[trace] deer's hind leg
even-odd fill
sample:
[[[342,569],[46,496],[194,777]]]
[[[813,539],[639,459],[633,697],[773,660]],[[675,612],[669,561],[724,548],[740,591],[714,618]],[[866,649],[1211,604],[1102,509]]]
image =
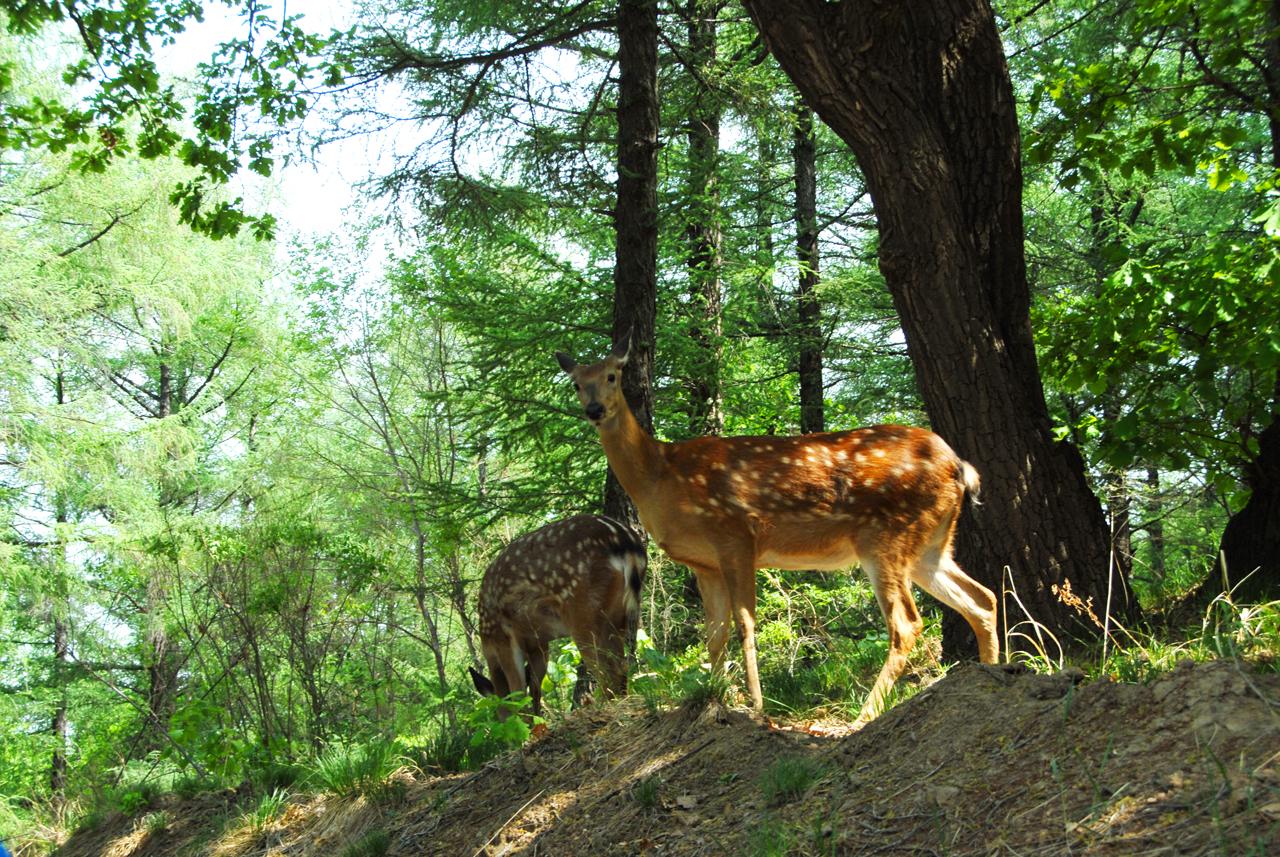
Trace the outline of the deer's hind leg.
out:
[[[998,660],[999,646],[997,631],[997,604],[995,596],[990,590],[967,575],[955,561],[952,555],[952,541],[957,521],[955,516],[939,530],[937,542],[928,547],[912,571],[912,581],[935,598],[964,617],[974,632],[977,639],[980,659],[984,663],[994,663]]]
[[[623,695],[626,688],[626,660],[624,652],[625,630],[617,628],[604,613],[592,612],[570,627],[571,635],[579,650],[581,658],[581,666],[603,691],[611,695]],[[575,697],[575,706],[584,701]]]
[[[996,598],[990,590],[967,575],[948,553],[940,557],[932,567],[923,563],[912,573],[912,580],[926,592],[964,617],[974,632],[977,639],[980,660],[984,663],[996,663],[999,655],[997,624]]]

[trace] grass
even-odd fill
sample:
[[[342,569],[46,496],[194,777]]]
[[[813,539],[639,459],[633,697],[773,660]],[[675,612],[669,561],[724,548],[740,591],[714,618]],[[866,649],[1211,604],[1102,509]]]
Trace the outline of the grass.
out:
[[[788,827],[778,820],[770,817],[766,819],[750,833],[749,844],[753,857],[786,857],[791,853],[795,838],[793,833]]]
[[[286,790],[293,787],[306,777],[307,772],[304,767],[294,764],[274,762],[269,762],[254,770],[251,775],[250,779],[256,790],[268,793]]]
[[[703,707],[714,700],[724,704],[731,698],[733,684],[725,672],[710,671],[704,664],[706,656],[704,649],[699,645],[675,655],[664,654],[650,645],[641,645],[638,654],[642,669],[630,682],[630,691],[642,697],[651,716],[669,705]]]
[[[761,823],[751,831],[748,840],[749,853],[755,857],[825,857],[831,857],[840,852],[836,832],[839,827],[834,812],[830,814],[820,814],[809,821],[807,825],[798,824],[790,825],[771,815],[767,815]]]
[[[362,745],[333,744],[315,760],[307,777],[307,785],[342,796],[352,796],[372,793],[381,785],[393,768],[395,758],[392,745],[384,740]]]
[[[652,775],[637,780],[631,787],[631,797],[645,810],[654,810],[658,806],[662,782],[659,776]]]
[[[1238,604],[1230,591],[1220,594],[1206,607],[1198,627],[1187,628],[1182,634],[1127,628],[1111,617],[1100,618],[1064,585],[1063,591],[1055,591],[1062,602],[1075,608],[1081,618],[1095,625],[1104,639],[1099,659],[1080,664],[1091,677],[1103,676],[1127,683],[1146,683],[1170,672],[1182,661],[1202,662],[1220,659],[1246,659],[1273,670],[1280,670],[1280,599],[1259,604]],[[1010,620],[1002,644],[1005,660],[1022,663],[1035,672],[1048,673],[1061,671],[1067,665],[1067,655],[1059,640],[1027,611],[1014,588],[1007,567],[1002,609],[1010,618],[1021,612],[1021,621]]]
[[[776,806],[793,801],[803,796],[807,791],[827,774],[827,767],[821,763],[806,756],[784,756],[779,758],[761,775],[760,784],[766,803],[770,806]]]
[[[679,704],[700,709],[713,702],[724,704],[730,697],[732,685],[726,671],[710,671],[699,669],[685,672],[680,688]]]
[[[1274,670],[1280,670],[1280,600],[1253,605],[1236,603],[1229,593],[1222,593],[1207,606],[1198,628],[1190,629],[1183,639],[1174,641],[1158,638],[1153,633],[1119,628],[1108,654],[1090,672],[1126,682],[1145,683],[1170,672],[1182,661],[1202,662],[1220,659],[1245,659]]]
[[[448,773],[466,770],[468,752],[471,746],[473,729],[461,723],[454,727],[444,725],[437,731],[424,736],[402,737],[397,739],[397,745],[405,759],[423,772]]]
[[[376,830],[368,833],[358,840],[350,844],[339,853],[339,857],[381,857],[387,853],[391,844],[390,834],[384,830]]]
[[[172,814],[164,810],[147,813],[140,821],[140,825],[150,834],[154,835],[166,830],[173,820]]]
[[[255,805],[244,813],[241,821],[256,832],[261,831],[279,816],[289,801],[289,794],[280,788],[260,797]]]

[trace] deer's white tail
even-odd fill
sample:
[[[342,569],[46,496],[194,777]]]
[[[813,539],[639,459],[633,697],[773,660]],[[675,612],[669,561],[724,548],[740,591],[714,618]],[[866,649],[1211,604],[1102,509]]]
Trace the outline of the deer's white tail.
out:
[[[962,460],[959,464],[960,472],[960,480],[967,492],[971,501],[976,505],[980,505],[980,492],[981,488],[980,479],[978,472],[972,465]]]
[[[622,565],[625,587],[625,603],[627,651],[629,658],[634,658],[638,633],[642,590],[647,567],[647,557],[643,543],[630,529],[618,524],[624,535],[613,548],[617,553]]]

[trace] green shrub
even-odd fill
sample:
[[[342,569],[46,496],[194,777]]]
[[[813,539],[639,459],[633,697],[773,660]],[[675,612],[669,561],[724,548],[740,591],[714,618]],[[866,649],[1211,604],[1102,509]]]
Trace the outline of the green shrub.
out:
[[[155,787],[144,785],[123,790],[115,794],[115,803],[120,812],[125,815],[134,815],[141,809],[149,805],[155,796]]]
[[[1254,605],[1236,604],[1227,593],[1217,597],[1206,609],[1199,627],[1185,634],[1181,641],[1170,641],[1146,632],[1132,632],[1121,627],[1113,627],[1106,657],[1089,672],[1127,682],[1148,682],[1174,669],[1180,661],[1191,660],[1199,662],[1223,658],[1243,658],[1280,670],[1280,600]]]
[[[217,780],[209,777],[202,777],[191,772],[174,778],[169,787],[170,791],[184,798],[190,798],[202,793],[216,790],[224,785]]]
[[[482,696],[464,717],[464,723],[471,733],[466,754],[465,764],[468,769],[475,769],[503,752],[521,746],[531,735],[531,726],[523,713],[531,704],[531,698],[523,693],[509,695],[505,699],[492,696]],[[505,711],[508,715],[501,720],[499,714]],[[544,722],[539,718],[531,718],[534,723]]]
[[[305,768],[297,764],[274,762],[266,762],[254,770],[251,775],[250,780],[255,790],[267,793],[286,790],[294,786],[306,777],[307,773]]]
[[[455,772],[465,769],[472,736],[474,729],[463,722],[455,726],[443,725],[437,730],[426,734],[399,736],[396,740],[397,749],[406,760],[424,772]]]
[[[714,698],[722,701],[727,698],[730,684],[725,675],[714,675],[702,665],[706,653],[701,646],[695,646],[679,655],[669,655],[657,650],[642,635],[637,652],[641,667],[630,683],[630,689],[643,698],[650,713],[656,713],[663,705],[704,704]]]
[[[162,810],[149,813],[142,818],[140,824],[150,834],[157,834],[165,830],[173,820],[172,815],[167,811]]]

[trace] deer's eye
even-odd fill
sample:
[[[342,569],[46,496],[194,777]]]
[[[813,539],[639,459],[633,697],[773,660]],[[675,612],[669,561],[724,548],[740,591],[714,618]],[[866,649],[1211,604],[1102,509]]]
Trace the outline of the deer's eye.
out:
[[[607,377],[608,382],[613,383],[615,380],[616,376],[613,374],[609,374]]]
[[[579,382],[574,382],[575,389],[579,391],[581,390],[581,386]]]

